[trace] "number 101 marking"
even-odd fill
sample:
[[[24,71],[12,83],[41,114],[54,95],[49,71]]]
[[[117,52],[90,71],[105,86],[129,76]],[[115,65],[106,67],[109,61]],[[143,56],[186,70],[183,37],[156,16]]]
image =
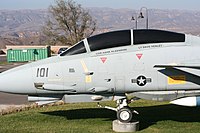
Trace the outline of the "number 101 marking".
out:
[[[37,68],[36,76],[39,77],[48,77],[48,70],[50,69],[46,68]]]

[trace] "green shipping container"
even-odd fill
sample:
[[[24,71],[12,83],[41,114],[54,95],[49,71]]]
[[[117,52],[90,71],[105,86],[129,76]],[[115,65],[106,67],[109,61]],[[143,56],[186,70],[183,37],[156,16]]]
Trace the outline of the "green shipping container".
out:
[[[9,49],[7,52],[7,61],[10,62],[23,62],[34,61],[44,59],[50,57],[51,55],[50,47],[46,47],[48,48],[31,49]]]

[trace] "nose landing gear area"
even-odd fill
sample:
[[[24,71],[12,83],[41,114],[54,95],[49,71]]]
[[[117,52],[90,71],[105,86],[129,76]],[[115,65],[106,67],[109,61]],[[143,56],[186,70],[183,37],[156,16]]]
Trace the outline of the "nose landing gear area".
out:
[[[128,123],[129,122],[133,119],[132,118],[133,115],[130,109],[131,108],[125,107],[120,109],[117,111],[117,117],[120,122]]]
[[[139,114],[138,112],[134,110],[132,111],[128,105],[128,103],[132,103],[130,102],[132,101],[125,98],[123,99],[121,99],[117,100],[117,108],[115,108],[107,106],[103,106],[98,103],[98,105],[99,107],[108,109],[113,110],[117,112],[117,117],[119,121],[123,123],[127,123],[131,122],[131,121],[133,117],[133,113],[138,114]]]

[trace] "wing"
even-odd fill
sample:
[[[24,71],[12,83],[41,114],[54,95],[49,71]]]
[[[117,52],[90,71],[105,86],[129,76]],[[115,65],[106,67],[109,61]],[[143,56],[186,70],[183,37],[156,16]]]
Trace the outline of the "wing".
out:
[[[154,68],[187,68],[196,69],[200,69],[200,65],[167,65],[163,64],[165,65],[155,65]]]
[[[163,64],[165,65],[155,65],[154,68],[165,68],[163,69],[157,70],[161,73],[169,77],[173,74],[174,75],[183,75],[188,78],[184,79],[188,82],[195,83],[193,84],[200,85],[200,65],[195,65],[197,64],[191,65],[177,65],[173,64],[171,65],[167,65]]]

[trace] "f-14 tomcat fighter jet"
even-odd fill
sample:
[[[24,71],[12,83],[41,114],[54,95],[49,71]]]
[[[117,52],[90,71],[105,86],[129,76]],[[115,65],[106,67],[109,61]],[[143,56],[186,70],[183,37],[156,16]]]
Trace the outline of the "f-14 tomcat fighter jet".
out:
[[[180,105],[191,106],[199,106],[200,104],[200,38],[190,35],[166,31],[149,29],[147,30],[135,30],[131,29],[105,33],[86,38],[57,56],[24,65],[4,72],[0,74],[0,91],[9,93],[22,94],[28,95],[28,100],[37,102],[39,104],[44,104],[58,101],[62,99],[66,102],[87,102],[92,101],[115,100],[117,101],[117,107],[115,108],[105,106],[105,108],[111,109],[117,111],[117,118],[122,122],[128,122],[132,120],[133,112],[137,113],[137,111],[133,111],[129,108],[128,103],[133,100],[127,98],[128,95],[150,100],[171,100],[172,103]]]

